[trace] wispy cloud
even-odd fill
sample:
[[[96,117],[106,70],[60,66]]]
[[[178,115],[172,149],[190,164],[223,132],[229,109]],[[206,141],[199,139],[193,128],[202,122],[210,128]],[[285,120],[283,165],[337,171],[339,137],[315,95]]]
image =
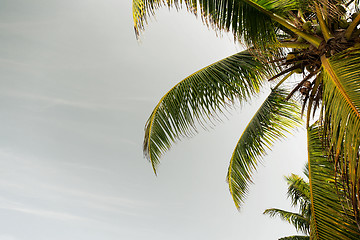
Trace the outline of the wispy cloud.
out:
[[[42,217],[47,218],[65,221],[91,222],[95,221],[96,220],[90,218],[76,215],[72,213],[49,210],[34,207],[17,201],[11,200],[8,199],[4,197],[0,197],[0,209],[9,210],[38,216]]]
[[[91,222],[95,221],[95,220],[88,218],[83,217],[68,213],[64,212],[59,212],[46,210],[33,208],[23,206],[23,207],[18,206],[14,205],[13,206],[9,205],[5,206],[0,205],[0,209],[12,210],[15,211],[47,218],[65,221],[74,221],[87,222]]]
[[[94,189],[86,187],[87,191],[82,188],[84,177],[80,176],[83,180],[74,185],[79,187],[77,188],[60,183],[57,181],[50,181],[44,182],[40,174],[55,172],[60,175],[63,173],[63,177],[73,178],[72,172],[83,172],[76,170],[86,168],[89,173],[106,176],[110,176],[114,173],[107,169],[101,169],[78,163],[65,163],[47,164],[45,160],[41,160],[2,149],[0,149],[0,157],[2,159],[2,169],[12,168],[12,166],[19,166],[16,172],[7,180],[4,176],[0,182],[0,189],[4,192],[13,193],[6,197],[0,197],[0,209],[6,209],[53,218],[57,217],[62,218],[76,219],[80,220],[84,217],[73,216],[67,213],[59,213],[47,210],[26,207],[27,203],[16,202],[11,195],[14,194],[25,202],[29,199],[36,199],[36,202],[40,203],[44,202],[52,204],[55,206],[63,204],[71,208],[75,208],[82,209],[86,211],[91,210],[103,211],[115,214],[136,216],[141,215],[141,209],[152,208],[154,204],[125,195],[117,195],[121,193],[125,194],[129,192],[127,188],[123,191],[113,195],[100,190],[98,188]],[[25,175],[35,175],[36,177],[30,179]],[[48,179],[45,174],[44,178]]]
[[[52,107],[58,105],[62,105],[72,107],[88,109],[94,110],[105,109],[113,109],[122,110],[122,109],[106,106],[108,105],[98,104],[94,103],[77,101],[61,98],[51,97],[40,95],[30,94],[22,92],[15,91],[9,90],[2,90],[1,93],[4,97],[4,95],[11,97],[18,98],[22,98],[35,101],[41,101],[45,103],[46,104],[41,107],[46,108]]]

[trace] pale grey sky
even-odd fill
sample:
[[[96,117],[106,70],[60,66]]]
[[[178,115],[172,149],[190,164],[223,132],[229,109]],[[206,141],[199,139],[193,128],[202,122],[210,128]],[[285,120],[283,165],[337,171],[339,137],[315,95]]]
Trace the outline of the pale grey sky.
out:
[[[0,203],[0,240],[138,240],[143,239],[172,240],[197,240],[274,239],[296,233],[292,226],[262,214],[265,208],[275,207],[290,209],[290,204],[286,197],[286,184],[282,176],[292,173],[300,173],[306,160],[305,133],[300,130],[295,136],[277,144],[265,159],[257,174],[248,199],[240,214],[236,209],[229,194],[225,180],[229,159],[240,134],[264,97],[236,111],[214,129],[179,143],[162,159],[158,177],[154,176],[151,166],[142,156],[143,127],[156,102],[177,82],[202,67],[241,50],[228,35],[218,39],[214,32],[206,29],[198,19],[184,12],[161,10],[154,21],[149,24],[140,43],[136,41],[132,25],[131,0],[0,0]]]

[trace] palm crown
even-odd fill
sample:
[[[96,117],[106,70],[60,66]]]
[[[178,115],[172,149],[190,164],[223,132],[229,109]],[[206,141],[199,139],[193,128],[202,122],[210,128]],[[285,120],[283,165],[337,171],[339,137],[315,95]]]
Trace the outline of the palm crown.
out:
[[[247,101],[262,88],[267,80],[277,82],[270,94],[248,125],[238,142],[231,158],[227,177],[230,191],[236,206],[240,207],[246,196],[253,172],[259,160],[272,145],[277,140],[300,124],[300,115],[306,113],[306,127],[310,129],[311,122],[315,121],[321,125],[321,148],[326,150],[326,157],[332,161],[334,172],[334,178],[343,188],[342,199],[351,206],[353,217],[360,227],[360,170],[359,166],[360,122],[360,31],[357,27],[360,20],[358,9],[358,0],[341,1],[337,0],[150,0],[133,0],[133,14],[135,31],[138,36],[144,28],[148,18],[155,13],[156,9],[163,6],[186,7],[188,11],[201,17],[205,24],[218,32],[227,31],[232,33],[235,41],[241,41],[247,45],[248,49],[221,60],[194,73],[176,85],[160,100],[147,121],[145,128],[144,153],[151,163],[155,172],[161,156],[179,138],[194,135],[197,125],[206,126],[213,119],[218,119],[223,110],[235,103]],[[287,81],[290,75],[298,75],[297,85],[289,87]],[[312,148],[309,141],[309,156]]]

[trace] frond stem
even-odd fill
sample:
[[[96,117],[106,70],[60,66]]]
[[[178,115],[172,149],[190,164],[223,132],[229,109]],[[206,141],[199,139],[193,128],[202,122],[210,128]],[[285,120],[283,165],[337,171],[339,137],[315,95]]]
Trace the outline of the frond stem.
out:
[[[317,76],[316,80],[315,78],[315,83],[311,93],[310,96],[307,112],[306,128],[307,127],[308,129],[310,120],[312,106],[314,99],[316,93],[320,85],[320,81]]]
[[[282,25],[304,39],[317,48],[319,47],[322,41],[321,39],[315,36],[314,36],[302,31],[292,24],[287,21],[287,20],[268,10],[251,0],[243,0],[243,1],[261,12],[265,14],[275,21]]]
[[[273,90],[277,89],[280,85],[290,77],[294,72],[294,70],[292,71],[285,76],[274,88]]]
[[[289,42],[281,42],[280,40],[280,47],[292,48],[303,49],[307,49],[310,45],[311,44],[305,43]]]
[[[325,39],[325,41],[329,41],[330,39],[334,38],[331,33],[327,26],[322,14],[322,13],[318,5],[316,3],[315,5],[317,18],[318,18],[321,30]]]
[[[347,40],[351,40],[350,39],[353,33],[360,21],[360,14],[357,15],[357,16],[351,24],[350,24],[345,33],[345,37]]]
[[[313,205],[314,201],[313,185],[312,170],[311,164],[310,149],[310,136],[308,135],[312,134],[309,132],[311,131],[309,127],[307,129],[308,153],[308,175],[310,191],[311,206],[311,215],[313,219],[312,222],[314,224],[315,228],[310,230],[315,231],[316,237],[316,239],[320,239],[319,238],[317,227],[317,221],[316,219],[317,217],[315,213],[314,204]],[[310,232],[310,236],[312,235]]]

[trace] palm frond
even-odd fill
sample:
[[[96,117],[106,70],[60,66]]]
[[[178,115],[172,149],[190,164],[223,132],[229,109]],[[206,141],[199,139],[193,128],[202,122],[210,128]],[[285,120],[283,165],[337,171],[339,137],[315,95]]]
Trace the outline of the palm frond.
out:
[[[271,217],[279,216],[282,220],[286,221],[294,226],[295,226],[296,230],[299,231],[303,232],[304,234],[308,234],[310,230],[310,218],[307,218],[300,214],[286,211],[280,209],[273,208],[269,209],[266,209],[263,214],[268,215]]]
[[[351,196],[355,213],[360,220],[358,203],[360,199],[359,193],[360,185],[359,150],[360,150],[360,61],[360,49],[353,49],[340,54],[336,55],[329,59],[324,56],[322,58],[322,63],[324,71],[324,75],[323,79],[324,83],[323,99],[325,107],[325,124],[327,127],[327,135],[330,139],[330,145],[335,153],[335,164],[338,169],[337,173],[342,175],[342,177],[348,181],[351,189],[349,193]],[[342,157],[338,158],[341,151]]]
[[[344,240],[351,239],[360,239],[360,234],[354,216],[351,211],[351,207],[350,206],[342,204],[341,198],[343,197],[344,190],[334,185],[336,184],[335,179],[334,164],[329,157],[329,152],[324,144],[323,131],[324,130],[320,127],[316,125],[308,128],[309,177],[311,196],[311,207],[312,205],[310,232],[311,239],[320,240],[325,240],[340,239]]]
[[[277,140],[281,138],[294,127],[299,125],[300,121],[299,117],[299,106],[294,102],[285,100],[288,93],[286,91],[279,89],[274,89],[259,109],[248,125],[240,138],[232,155],[228,171],[227,179],[229,186],[230,192],[237,208],[243,203],[248,191],[249,185],[251,181],[253,172],[256,168],[258,162],[265,154],[266,149],[270,149],[271,145]]]
[[[286,17],[291,10],[296,10],[299,5],[299,1],[293,0],[273,0],[269,1],[261,0],[241,0],[239,1],[227,0],[142,0],[133,0],[133,9],[134,27],[137,35],[143,30],[148,18],[156,13],[154,11],[162,6],[180,8],[185,5],[188,11],[196,15],[200,15],[204,23],[218,31],[231,31],[236,39],[244,39],[247,44],[262,45],[269,43],[271,44],[276,42],[276,25],[272,19],[276,16],[281,16]]]
[[[288,185],[288,190],[287,195],[292,199],[292,203],[293,207],[298,205],[300,201],[310,201],[310,193],[309,184],[301,177],[295,174],[291,174],[290,176],[286,177],[286,178]]]
[[[196,131],[197,123],[203,125],[214,119],[219,119],[218,114],[227,107],[232,106],[237,101],[245,101],[252,95],[258,92],[263,82],[264,76],[270,71],[268,66],[261,63],[252,55],[245,51],[231,56],[219,61],[200,70],[186,78],[175,86],[167,93],[163,97],[153,111],[148,120],[145,127],[144,150],[144,154],[151,162],[155,172],[161,155],[170,148],[171,144],[181,137],[185,137],[192,136]]]
[[[177,9],[181,8],[184,2],[188,8],[189,11],[196,14],[197,6],[197,0],[170,0],[172,1],[166,0],[133,0],[132,5],[132,9],[134,25],[134,28],[137,36],[139,35],[141,31],[143,31],[148,20],[151,16],[155,15],[156,10],[164,6],[170,7],[174,7]]]
[[[284,237],[279,239],[280,240],[310,240],[310,237],[308,236],[295,235],[295,236]]]
[[[293,206],[298,207],[299,207],[300,213],[301,215],[309,218],[310,219],[311,212],[310,205],[311,200],[310,199],[310,192],[309,183],[299,176],[294,174],[293,174],[285,178],[287,179],[288,187],[288,193],[287,191],[288,198],[291,198],[292,204]]]

